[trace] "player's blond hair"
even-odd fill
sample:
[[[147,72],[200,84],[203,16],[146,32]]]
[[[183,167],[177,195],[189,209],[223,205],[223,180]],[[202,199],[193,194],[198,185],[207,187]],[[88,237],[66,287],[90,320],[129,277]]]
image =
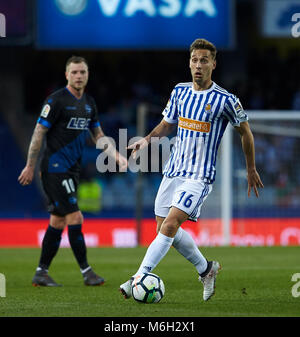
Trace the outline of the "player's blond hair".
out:
[[[210,51],[212,56],[215,61],[216,58],[217,50],[214,44],[207,40],[202,38],[197,38],[190,46],[190,53],[191,53],[196,49],[206,49]]]
[[[72,63],[78,64],[81,63],[85,63],[87,66],[88,68],[88,63],[86,59],[84,57],[78,56],[72,55],[74,56],[72,56],[67,60],[66,65],[66,70],[68,70],[69,65]]]

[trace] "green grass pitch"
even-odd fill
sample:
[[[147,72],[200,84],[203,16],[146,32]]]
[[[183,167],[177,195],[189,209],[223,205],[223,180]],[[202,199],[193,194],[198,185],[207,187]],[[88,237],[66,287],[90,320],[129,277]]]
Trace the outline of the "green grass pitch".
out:
[[[216,259],[221,263],[222,269],[216,281],[216,293],[207,303],[202,300],[202,284],[198,282],[197,274],[193,266],[172,248],[154,271],[164,280],[166,291],[163,300],[157,304],[144,304],[136,302],[132,299],[126,300],[121,296],[118,290],[119,285],[128,279],[137,270],[147,248],[88,248],[88,259],[94,270],[106,279],[106,283],[99,287],[86,287],[70,248],[61,248],[51,266],[49,273],[57,282],[64,285],[60,288],[32,287],[31,282],[40,254],[40,249],[0,249],[0,273],[4,274],[6,279],[6,297],[0,297],[0,317],[15,317],[19,316],[30,317],[64,317],[68,316],[117,317],[225,317],[300,316],[300,297],[292,297],[292,275],[300,272],[300,247],[209,247],[200,249],[209,260]]]

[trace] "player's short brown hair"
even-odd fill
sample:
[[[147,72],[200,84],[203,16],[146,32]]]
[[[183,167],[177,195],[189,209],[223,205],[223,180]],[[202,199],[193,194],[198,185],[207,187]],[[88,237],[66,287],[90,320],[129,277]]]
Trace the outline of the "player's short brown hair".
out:
[[[66,65],[66,71],[68,67],[71,63],[79,64],[77,63],[82,63],[82,62],[86,64],[88,68],[88,63],[86,59],[84,57],[78,56],[72,55],[74,56],[72,56],[67,60]]]
[[[191,54],[193,50],[198,49],[206,49],[210,51],[212,56],[215,61],[216,58],[217,50],[214,44],[205,39],[201,38],[197,38],[191,45],[190,48],[190,52]]]

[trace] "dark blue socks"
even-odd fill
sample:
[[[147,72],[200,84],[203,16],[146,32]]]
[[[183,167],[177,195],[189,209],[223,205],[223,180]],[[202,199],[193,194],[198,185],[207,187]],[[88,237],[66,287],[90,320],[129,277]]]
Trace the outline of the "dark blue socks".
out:
[[[84,237],[82,231],[82,227],[81,223],[76,225],[69,225],[68,228],[68,233],[69,241],[75,257],[79,265],[81,270],[84,270],[89,267],[89,265],[87,261],[87,252]]]
[[[49,225],[45,234],[44,238],[43,238],[41,255],[39,264],[39,268],[48,270],[52,260],[56,254],[59,248],[60,242],[61,240],[62,230],[54,228]]]

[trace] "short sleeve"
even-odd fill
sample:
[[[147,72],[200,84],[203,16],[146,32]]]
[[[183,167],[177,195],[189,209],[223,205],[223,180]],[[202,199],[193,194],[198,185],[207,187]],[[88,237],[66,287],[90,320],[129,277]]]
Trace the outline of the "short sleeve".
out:
[[[98,116],[98,111],[96,103],[94,99],[91,99],[92,111],[91,122],[90,120],[89,127],[90,129],[100,127],[100,124]]]
[[[226,117],[233,126],[239,126],[241,122],[245,122],[248,121],[248,117],[242,106],[241,102],[240,101],[236,96],[232,95],[227,98],[227,99],[225,103],[224,112],[225,117]]]
[[[59,116],[61,111],[61,109],[58,100],[55,99],[51,97],[50,97],[45,100],[45,101],[41,110],[40,115],[37,121],[37,123],[39,123],[48,128],[51,128]]]
[[[177,92],[174,88],[169,99],[169,100],[165,108],[162,113],[166,122],[173,124],[178,122],[178,116],[177,101],[176,94]]]

